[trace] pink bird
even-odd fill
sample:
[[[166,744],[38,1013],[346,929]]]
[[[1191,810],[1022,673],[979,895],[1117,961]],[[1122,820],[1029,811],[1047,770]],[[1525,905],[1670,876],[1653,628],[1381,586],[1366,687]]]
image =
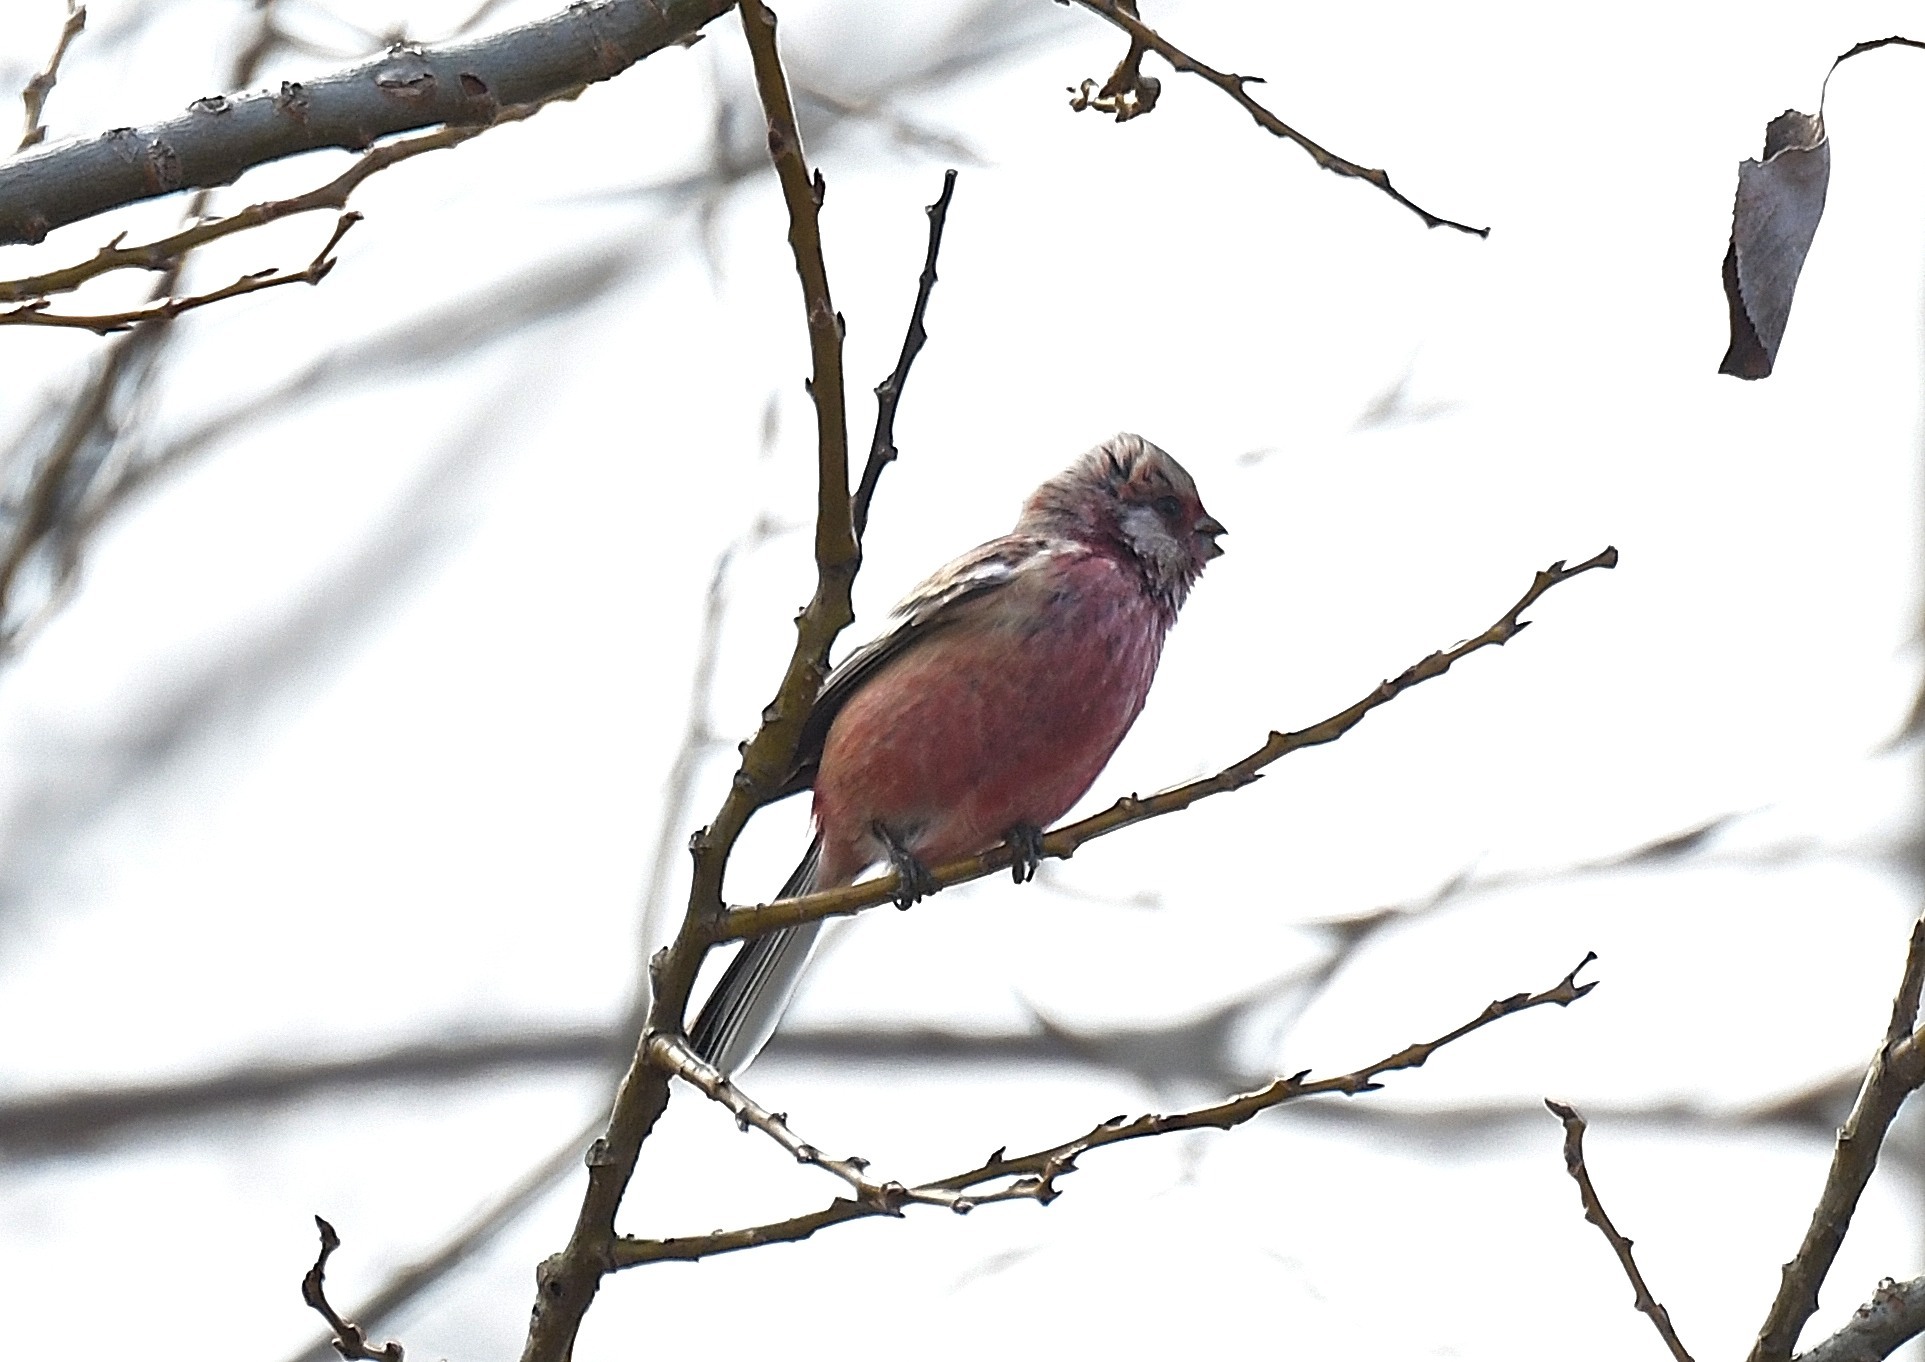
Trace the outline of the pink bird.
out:
[[[1041,833],[1089,789],[1137,717],[1150,689],[1168,629],[1226,529],[1203,508],[1191,476],[1167,453],[1139,436],[1123,432],[1091,450],[1031,494],[1013,531],[978,547],[936,572],[894,609],[889,629],[834,668],[808,718],[794,790],[813,785],[815,838],[781,892],[782,898],[852,883],[869,867],[887,861],[902,874],[904,908],[930,890],[926,864],[981,851],[1008,840],[1019,849],[1014,874],[1019,883],[1035,872]],[[811,923],[750,940],[735,957],[689,1031],[693,1048],[725,1073],[741,1072],[772,1034],[804,970],[820,924]]]

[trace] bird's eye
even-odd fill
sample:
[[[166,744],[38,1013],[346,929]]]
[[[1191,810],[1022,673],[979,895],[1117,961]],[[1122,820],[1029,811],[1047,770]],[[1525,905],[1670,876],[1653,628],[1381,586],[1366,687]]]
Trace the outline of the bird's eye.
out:
[[[1173,519],[1181,513],[1182,507],[1181,502],[1174,496],[1164,496],[1155,500],[1152,504],[1155,511],[1165,518]]]

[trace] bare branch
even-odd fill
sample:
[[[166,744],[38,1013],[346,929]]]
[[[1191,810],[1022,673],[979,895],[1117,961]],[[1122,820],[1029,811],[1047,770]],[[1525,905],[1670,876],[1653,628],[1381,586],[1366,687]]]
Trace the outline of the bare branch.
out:
[[[304,1301],[325,1319],[334,1335],[333,1346],[341,1357],[352,1362],[403,1362],[404,1349],[400,1343],[391,1341],[378,1348],[369,1347],[366,1336],[358,1325],[343,1319],[327,1301],[324,1286],[325,1269],[328,1259],[341,1244],[338,1235],[329,1222],[317,1215],[314,1219],[320,1235],[321,1245],[317,1259],[303,1279],[302,1292]]]
[[[871,503],[884,468],[896,459],[899,452],[894,442],[894,419],[911,366],[928,338],[924,325],[927,306],[937,279],[936,266],[947,215],[957,177],[955,169],[946,170],[942,190],[937,200],[924,210],[929,220],[928,241],[923,268],[905,339],[895,368],[874,390],[877,402],[877,419],[870,450],[855,496],[852,514],[854,533],[859,541],[866,531]]]
[[[1925,1276],[1899,1283],[1887,1278],[1880,1282],[1871,1300],[1858,1308],[1849,1322],[1828,1339],[1800,1355],[1800,1362],[1881,1362],[1909,1340],[1925,1332]]]
[[[683,1038],[656,1033],[648,1040],[646,1049],[652,1061],[665,1072],[682,1079],[727,1109],[743,1128],[754,1127],[765,1134],[799,1163],[816,1167],[844,1181],[856,1192],[858,1202],[879,1213],[898,1214],[903,1205],[914,1200],[959,1209],[960,1194],[952,1191],[904,1188],[900,1183],[874,1183],[866,1177],[868,1161],[859,1157],[831,1158],[793,1132],[784,1113],[773,1113],[754,1101],[721,1072],[695,1054]]]
[[[1647,1315],[1677,1362],[1692,1362],[1692,1358],[1676,1334],[1667,1311],[1651,1294],[1633,1257],[1633,1241],[1618,1231],[1603,1208],[1586,1166],[1582,1142],[1586,1127],[1583,1118],[1570,1106],[1546,1098],[1545,1106],[1562,1121],[1564,1129],[1564,1155],[1567,1171],[1578,1186],[1587,1221],[1596,1226],[1605,1237],[1634,1288],[1634,1305],[1637,1310]]]
[[[829,649],[853,617],[851,589],[861,561],[852,523],[842,359],[843,319],[834,311],[821,245],[819,211],[826,188],[822,175],[809,173],[776,41],[775,18],[759,0],[740,0],[740,16],[767,122],[768,146],[790,220],[789,238],[802,291],[812,362],[811,390],[817,419],[816,589],[797,621],[797,640],[777,693],[744,750],[732,786],[714,820],[690,839],[694,867],[687,910],[673,946],[658,955],[651,972],[652,998],[642,1043],[618,1088],[605,1134],[590,1148],[588,1189],[567,1245],[538,1268],[538,1292],[522,1362],[565,1362],[601,1279],[610,1270],[615,1218],[641,1149],[669,1099],[669,1076],[651,1061],[647,1042],[652,1035],[678,1035],[700,964],[716,940],[711,926],[728,910],[722,896],[723,870],[751,814],[778,795],[791,774],[808,714],[827,673]]]
[[[580,1153],[601,1123],[599,1115],[588,1127],[575,1134],[421,1260],[405,1265],[354,1310],[355,1317],[371,1327],[406,1307],[489,1244],[579,1166]],[[340,1352],[332,1337],[320,1339],[289,1362],[328,1362]]]
[[[1153,51],[1179,72],[1196,74],[1230,95],[1263,129],[1302,148],[1320,167],[1336,174],[1363,180],[1420,217],[1427,227],[1444,227],[1485,238],[1491,229],[1474,227],[1430,213],[1394,188],[1384,170],[1365,167],[1332,153],[1282,121],[1248,94],[1247,85],[1262,83],[1262,78],[1219,71],[1179,50],[1138,18],[1131,0],[1075,0],[1128,34],[1132,42],[1128,53],[1101,90],[1092,94],[1093,81],[1086,80],[1079,91],[1073,91],[1072,109],[1092,108],[1112,114],[1120,121],[1151,111],[1160,88],[1155,80],[1142,76],[1138,68],[1144,51]]]
[[[1817,1310],[1820,1290],[1846,1234],[1859,1199],[1875,1170],[1883,1141],[1905,1098],[1925,1082],[1925,1037],[1914,1034],[1925,977],[1925,917],[1913,926],[1903,973],[1884,1040],[1867,1069],[1853,1109],[1838,1134],[1828,1177],[1796,1256],[1783,1265],[1780,1285],[1747,1362],[1788,1362],[1804,1325]]]
[[[71,0],[67,0],[68,12],[55,47],[45,67],[34,75],[24,88],[22,97],[25,108],[25,131],[17,149],[23,151],[42,142],[47,132],[42,120],[47,97],[57,83],[59,68],[71,44],[85,27],[88,11]]]
[[[139,323],[173,319],[186,312],[243,295],[295,283],[319,284],[337,263],[333,253],[340,240],[362,217],[351,211],[340,216],[328,241],[306,268],[287,274],[274,267],[245,276],[220,289],[204,294],[171,297],[134,309],[117,313],[94,315],[57,314],[45,310],[50,304],[44,299],[0,312],[0,325],[27,325],[89,330],[101,335],[130,330]]]
[[[320,1093],[380,1084],[427,1084],[495,1078],[509,1071],[590,1065],[607,1067],[626,1058],[626,1040],[611,1028],[590,1027],[488,1036],[425,1040],[338,1058],[251,1063],[166,1083],[87,1089],[0,1102],[0,1148],[10,1157],[76,1149],[155,1123],[216,1119],[238,1111],[299,1101]]]
[[[1187,808],[1205,798],[1239,789],[1257,780],[1264,769],[1292,752],[1338,740],[1373,710],[1415,686],[1445,673],[1458,661],[1483,647],[1504,645],[1528,624],[1520,614],[1554,586],[1591,570],[1616,567],[1618,551],[1608,547],[1592,558],[1568,568],[1562,560],[1537,573],[1531,588],[1486,631],[1446,651],[1434,653],[1379,686],[1354,705],[1310,727],[1288,733],[1272,733],[1263,746],[1214,775],[1147,797],[1128,795],[1100,813],[1045,834],[1040,850],[1044,858],[1068,858],[1085,844],[1126,827]],[[857,912],[898,898],[897,874],[892,871],[858,884],[758,906],[731,908],[712,930],[717,941],[757,936],[784,927]],[[950,887],[1005,870],[1011,865],[1015,850],[1006,844],[976,855],[957,858],[929,869],[936,888]]]
[[[657,50],[684,40],[733,6],[727,0],[595,0],[505,32],[435,48],[397,46],[371,61],[303,83],[284,82],[279,89],[196,99],[184,116],[40,149],[0,164],[0,244],[39,241],[54,229],[124,205],[183,190],[227,184],[255,165],[324,146],[361,150],[385,135],[442,125],[487,124],[506,106],[541,103],[575,88],[611,78]]]
[[[1578,984],[1575,976],[1596,957],[1590,954],[1553,987],[1535,994],[1522,993],[1491,1002],[1475,1018],[1431,1041],[1410,1045],[1350,1073],[1314,1080],[1304,1073],[1277,1079],[1260,1090],[1174,1114],[1111,1118],[1073,1139],[1013,1158],[1000,1149],[974,1169],[911,1187],[885,1182],[881,1202],[841,1199],[821,1211],[747,1229],[668,1239],[621,1238],[612,1247],[618,1269],[663,1260],[691,1260],[769,1243],[799,1241],[828,1226],[880,1215],[899,1215],[904,1204],[921,1203],[945,1205],[959,1214],[994,1201],[1029,1200],[1048,1205],[1060,1192],[1057,1180],[1074,1171],[1081,1156],[1098,1148],[1181,1131],[1234,1128],[1275,1107],[1317,1094],[1354,1095],[1378,1090],[1381,1074],[1420,1067],[1437,1051],[1494,1022],[1546,1004],[1566,1006],[1589,993],[1595,983]]]
[[[504,107],[490,123],[452,126],[417,137],[366,150],[342,175],[300,196],[252,204],[230,215],[200,223],[145,245],[122,247],[118,237],[86,261],[37,275],[0,281],[0,301],[11,301],[70,291],[103,274],[129,268],[162,270],[201,245],[290,216],[324,209],[345,210],[349,196],[371,175],[425,152],[457,146],[498,125],[527,119],[546,104]],[[560,93],[551,102],[576,96],[578,89]]]

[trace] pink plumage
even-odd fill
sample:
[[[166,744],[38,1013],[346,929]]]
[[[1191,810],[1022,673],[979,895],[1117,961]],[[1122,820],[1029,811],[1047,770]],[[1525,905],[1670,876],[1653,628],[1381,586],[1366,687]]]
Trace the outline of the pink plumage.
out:
[[[1169,627],[1225,529],[1204,510],[1190,476],[1168,454],[1139,436],[1121,433],[1081,457],[1031,495],[1014,530],[948,564],[897,606],[886,633],[853,653],[828,679],[812,713],[798,781],[813,776],[816,840],[782,896],[850,883],[878,861],[893,860],[910,868],[1026,838],[1060,817],[1089,789],[1144,705]],[[747,942],[689,1031],[695,1049],[727,1073],[741,1070],[772,1032],[806,962],[818,923]]]

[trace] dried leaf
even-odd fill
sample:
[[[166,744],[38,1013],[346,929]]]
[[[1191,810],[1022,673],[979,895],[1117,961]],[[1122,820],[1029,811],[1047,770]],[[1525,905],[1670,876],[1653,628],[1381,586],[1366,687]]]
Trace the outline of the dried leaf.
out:
[[[1831,156],[1822,118],[1788,110],[1767,126],[1763,160],[1746,160],[1740,164],[1731,239],[1722,271],[1731,320],[1731,340],[1719,372],[1751,379],[1770,375],[1786,327],[1794,291],[1825,205]]]

